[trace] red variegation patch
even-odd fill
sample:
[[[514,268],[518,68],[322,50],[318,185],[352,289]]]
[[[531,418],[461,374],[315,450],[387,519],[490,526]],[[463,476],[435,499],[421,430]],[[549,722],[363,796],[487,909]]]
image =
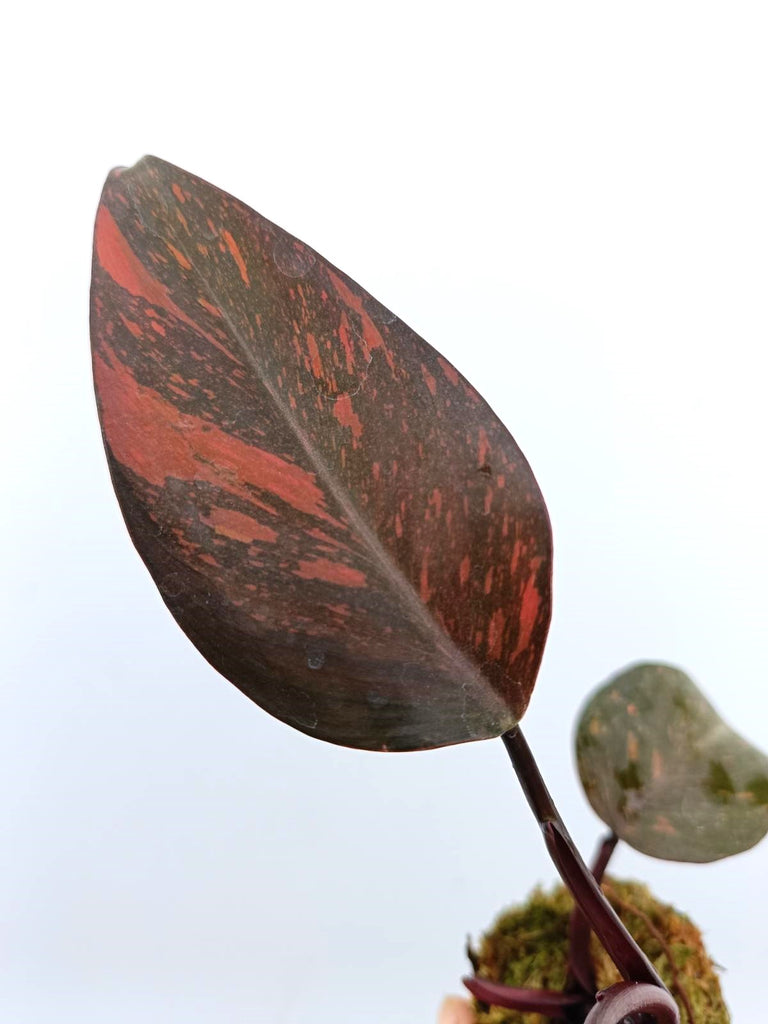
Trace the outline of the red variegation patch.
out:
[[[528,465],[507,430],[464,378],[403,322],[318,254],[232,197],[188,173],[150,156],[132,168],[113,171],[106,184],[96,220],[91,315],[94,372],[100,417],[112,478],[131,536],[176,620],[210,663],[267,711],[311,735],[351,746],[383,750],[410,750],[496,736],[512,726],[526,709],[540,662],[550,617],[551,535],[545,505]]]

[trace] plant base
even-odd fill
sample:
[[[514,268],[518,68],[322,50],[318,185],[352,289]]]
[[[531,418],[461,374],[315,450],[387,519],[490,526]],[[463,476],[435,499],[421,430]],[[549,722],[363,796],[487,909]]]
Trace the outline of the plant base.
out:
[[[639,883],[607,878],[602,886],[606,897],[661,976],[679,1005],[681,1024],[729,1024],[730,1018],[722,997],[716,968],[705,950],[700,932],[687,917],[653,897],[647,887]],[[524,905],[505,911],[482,939],[478,949],[469,951],[478,976],[512,986],[562,990],[566,982],[568,949],[568,924],[573,902],[566,890],[559,885],[549,893],[537,888]],[[525,1013],[476,1003],[477,1024],[547,1024],[548,1019],[539,1014]],[[590,947],[598,988],[605,988],[622,979],[593,934]]]

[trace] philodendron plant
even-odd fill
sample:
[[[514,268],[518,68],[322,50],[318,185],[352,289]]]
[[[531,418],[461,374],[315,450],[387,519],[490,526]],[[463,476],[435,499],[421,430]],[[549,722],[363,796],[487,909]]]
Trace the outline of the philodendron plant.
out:
[[[685,674],[665,665],[638,665],[609,681],[586,706],[576,735],[579,768],[589,801],[611,830],[592,872],[585,866],[560,817],[519,727],[536,680],[550,620],[552,544],[547,508],[529,466],[506,427],[459,372],[382,304],[314,251],[225,192],[156,157],[110,173],[97,212],[90,321],[97,400],[110,472],[128,530],[174,618],[206,659],[261,707],[299,730],[326,741],[374,751],[409,751],[501,736],[557,869],[573,898],[566,983],[558,990],[519,988],[476,975],[465,982],[482,1006],[494,1005],[572,1022],[679,1021],[679,1005],[598,885],[618,838],[654,857],[711,861],[752,847],[768,831],[768,759],[727,728]],[[589,951],[593,931],[623,980],[599,991]]]

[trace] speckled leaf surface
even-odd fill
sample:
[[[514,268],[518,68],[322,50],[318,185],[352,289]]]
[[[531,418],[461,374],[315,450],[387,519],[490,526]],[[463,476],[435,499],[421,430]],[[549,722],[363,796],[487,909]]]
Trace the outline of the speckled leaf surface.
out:
[[[663,664],[638,664],[616,676],[595,693],[583,710],[575,737],[580,778],[593,809],[618,836],[643,853],[672,861],[708,862],[738,853],[755,845],[768,832],[768,758],[728,727],[684,672]]]
[[[496,736],[518,721],[528,703],[542,654],[550,615],[551,535],[546,509],[530,468],[506,428],[460,373],[398,318],[313,250],[224,192],[163,161],[150,157],[109,175],[99,206],[95,231],[91,316],[93,363],[99,412],[112,478],[130,534],[175,619],[211,664],[267,711],[313,736],[356,747],[384,750],[418,749]]]

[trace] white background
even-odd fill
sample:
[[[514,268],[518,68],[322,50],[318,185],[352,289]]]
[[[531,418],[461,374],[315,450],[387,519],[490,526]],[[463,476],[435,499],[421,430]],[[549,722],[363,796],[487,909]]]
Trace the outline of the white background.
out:
[[[479,932],[500,908],[554,874],[498,741],[412,755],[372,755],[320,744],[271,719],[210,669],[172,622],[127,537],[108,480],[90,385],[87,320],[91,227],[106,171],[151,151],[223,187],[319,249],[431,341],[468,376],[511,429],[533,466],[551,509],[556,544],[555,613],[544,665],[526,722],[528,738],[577,841],[589,855],[601,829],[575,782],[570,741],[574,717],[588,690],[631,659],[664,659],[687,667],[736,729],[768,750],[766,610],[765,455],[768,24],[765,5],[744,3],[320,3],[45,4],[6,11],[3,49],[2,277],[3,669],[0,727],[0,1020],[14,1024],[346,1024],[430,1024],[442,993],[460,989],[465,934]],[[764,1006],[768,844],[710,867],[664,864],[621,849],[614,870],[644,879],[704,927],[736,1021],[757,1020]]]

